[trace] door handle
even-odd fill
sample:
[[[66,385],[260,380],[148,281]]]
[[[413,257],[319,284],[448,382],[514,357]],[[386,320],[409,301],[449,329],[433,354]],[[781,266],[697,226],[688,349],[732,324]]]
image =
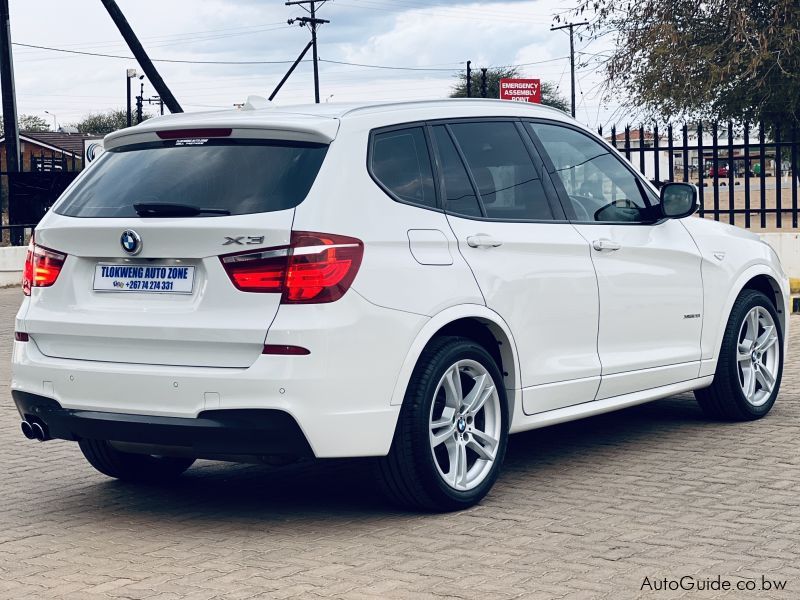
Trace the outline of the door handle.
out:
[[[592,247],[597,251],[615,251],[621,249],[622,245],[619,243],[605,238],[601,238],[592,242]]]
[[[490,248],[502,246],[502,242],[486,234],[476,234],[467,237],[466,240],[468,245],[473,248]]]

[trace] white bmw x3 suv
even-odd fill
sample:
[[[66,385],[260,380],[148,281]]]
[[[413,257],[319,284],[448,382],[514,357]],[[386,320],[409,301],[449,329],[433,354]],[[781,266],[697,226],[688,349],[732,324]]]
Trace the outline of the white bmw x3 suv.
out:
[[[12,391],[27,438],[76,440],[91,465],[108,476],[133,480],[159,480],[182,473],[198,458],[253,462],[291,457],[375,457],[377,478],[393,499],[421,509],[452,510],[474,505],[488,492],[499,474],[508,435],[692,391],[709,416],[731,420],[757,419],[769,411],[778,395],[787,340],[788,282],[774,251],[750,232],[690,216],[697,208],[697,190],[689,184],[666,184],[658,191],[603,140],[554,109],[499,101],[457,100],[368,105],[321,105],[176,115],[154,119],[106,137],[106,153],[74,182],[36,228],[25,269],[23,302],[16,319]]]

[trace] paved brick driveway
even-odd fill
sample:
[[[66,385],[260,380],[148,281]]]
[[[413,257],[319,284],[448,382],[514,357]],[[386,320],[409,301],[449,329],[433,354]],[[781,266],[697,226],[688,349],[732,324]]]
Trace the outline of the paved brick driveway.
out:
[[[643,582],[691,575],[698,579],[722,577],[733,585],[745,578],[787,580],[787,592],[731,592],[727,598],[800,597],[800,382],[797,354],[787,363],[782,396],[768,419],[748,424],[716,424],[705,421],[689,395],[618,413],[512,437],[503,476],[483,505],[464,513],[434,516],[403,513],[386,506],[374,490],[365,461],[331,462],[281,469],[200,462],[175,486],[163,488],[134,487],[103,478],[84,463],[76,445],[59,441],[37,444],[23,439],[8,391],[10,341],[20,290],[0,291],[0,598],[129,598],[406,598],[658,598],[726,596],[724,592],[640,591]]]

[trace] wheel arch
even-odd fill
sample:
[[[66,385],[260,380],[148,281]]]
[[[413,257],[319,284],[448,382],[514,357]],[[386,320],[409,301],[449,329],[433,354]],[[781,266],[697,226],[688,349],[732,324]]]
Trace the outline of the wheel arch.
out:
[[[397,380],[390,405],[401,405],[414,368],[423,350],[434,338],[444,335],[462,336],[473,340],[485,347],[498,363],[498,367],[504,376],[504,386],[507,391],[510,419],[514,413],[516,398],[516,390],[520,389],[520,372],[516,346],[509,328],[501,316],[482,305],[462,305],[446,309],[431,318],[417,335],[407,354]]]
[[[784,356],[788,342],[788,316],[789,311],[788,284],[783,277],[778,276],[768,265],[754,265],[743,272],[736,280],[727,299],[724,309],[721,313],[721,321],[718,327],[717,339],[714,346],[716,350],[714,359],[719,358],[725,329],[735,301],[745,289],[752,289],[763,293],[772,301],[778,315],[780,325],[784,338]]]

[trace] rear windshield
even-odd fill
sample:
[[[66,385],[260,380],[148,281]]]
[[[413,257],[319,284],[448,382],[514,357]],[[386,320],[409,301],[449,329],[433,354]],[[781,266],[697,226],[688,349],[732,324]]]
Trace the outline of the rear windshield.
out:
[[[193,139],[150,143],[124,147],[106,152],[80,182],[63,197],[53,210],[58,214],[75,217],[137,217],[136,205],[184,205],[210,211],[197,213],[202,217],[270,212],[293,208],[303,201],[317,176],[327,151],[328,145],[282,141]]]

